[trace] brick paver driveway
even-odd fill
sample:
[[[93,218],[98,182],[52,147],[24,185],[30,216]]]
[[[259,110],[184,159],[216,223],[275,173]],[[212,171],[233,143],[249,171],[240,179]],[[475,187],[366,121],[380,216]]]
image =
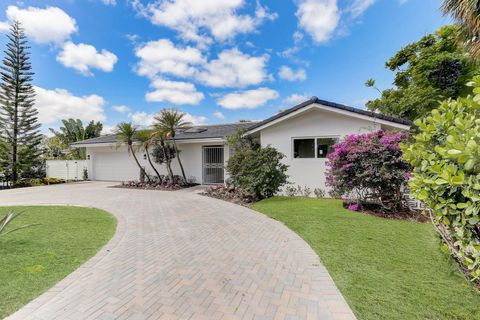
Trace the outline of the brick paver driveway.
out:
[[[113,239],[93,258],[54,287],[10,317],[14,319],[70,320],[77,319],[257,319],[354,319],[353,314],[314,252],[306,243],[280,223],[252,210],[196,194],[190,190],[166,192],[108,188],[108,183],[89,182],[75,184],[0,191],[0,205],[47,204],[66,204],[97,207],[111,212],[118,218],[118,229]]]

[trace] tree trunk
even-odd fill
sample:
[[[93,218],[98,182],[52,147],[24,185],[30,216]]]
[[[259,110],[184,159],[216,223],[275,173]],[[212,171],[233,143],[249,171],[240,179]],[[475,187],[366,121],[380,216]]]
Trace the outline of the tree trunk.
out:
[[[175,182],[174,181],[174,175],[173,171],[171,167],[171,160],[166,160],[167,171],[168,171],[171,183]]]
[[[155,172],[159,180],[160,183],[162,181],[161,176],[158,171],[154,166],[151,160],[149,152],[148,147],[145,147],[145,153],[146,151],[148,161],[152,168]]]
[[[129,145],[129,148],[133,156],[135,161],[141,172],[143,172],[148,181],[149,182],[150,182],[150,178],[149,177],[146,173],[145,169],[142,167],[137,158],[132,145]]]
[[[167,170],[168,173],[170,178],[170,180],[173,184],[174,177],[173,172],[171,168],[171,161],[167,155],[165,144],[166,143],[162,140],[161,139],[160,144],[161,145],[164,155],[165,159],[165,163]]]
[[[181,161],[180,157],[176,143],[175,139],[172,136],[172,139],[176,154],[179,165],[181,169],[182,174],[184,181],[185,185],[187,182],[187,181],[185,173],[182,162]]]
[[[13,130],[12,157],[12,186],[15,186],[18,180],[17,157],[18,151],[18,121],[19,123],[18,115],[18,111],[19,89],[20,91],[19,84],[19,75],[18,70],[15,75],[15,90],[14,113]],[[18,51],[18,45],[17,48]]]

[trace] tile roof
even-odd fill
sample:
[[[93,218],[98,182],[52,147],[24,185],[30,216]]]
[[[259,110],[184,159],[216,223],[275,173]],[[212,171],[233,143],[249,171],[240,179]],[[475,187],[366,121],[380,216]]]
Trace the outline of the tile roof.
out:
[[[199,126],[194,126],[193,129],[207,129],[205,130],[199,130],[196,132],[178,132],[176,138],[178,140],[208,139],[212,138],[223,138],[231,134],[240,129],[247,129],[252,130],[260,127],[275,120],[283,117],[291,113],[315,103],[338,109],[347,111],[395,123],[411,126],[412,122],[408,120],[364,110],[319,99],[315,96],[310,99],[278,114],[259,122],[243,122],[228,124],[209,125]],[[71,145],[99,144],[116,143],[117,139],[115,134],[112,134],[73,143]],[[190,131],[197,131],[195,130],[187,130]]]
[[[200,139],[219,138],[223,138],[231,134],[240,129],[247,129],[257,122],[240,122],[238,123],[213,125],[195,126],[192,128],[199,129],[207,129],[199,132],[179,132],[176,136],[176,140],[187,140]],[[70,145],[99,144],[109,144],[117,142],[117,138],[115,134],[111,134],[105,135],[99,137],[73,143]],[[190,131],[195,131],[193,130],[187,130]]]
[[[396,117],[381,114],[352,107],[335,103],[317,98],[318,97],[313,96],[312,98],[291,108],[277,114],[271,117],[257,123],[253,125],[248,129],[252,130],[260,127],[266,124],[283,117],[291,113],[315,103],[330,107],[355,113],[379,119],[401,124],[411,126],[412,122],[411,121]]]

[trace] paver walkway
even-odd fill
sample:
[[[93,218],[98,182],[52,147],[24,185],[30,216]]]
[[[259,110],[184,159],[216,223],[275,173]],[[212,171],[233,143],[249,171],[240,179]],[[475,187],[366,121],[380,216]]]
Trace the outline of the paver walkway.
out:
[[[118,218],[118,227],[115,236],[96,256],[45,293],[8,318],[13,319],[63,320],[86,319],[195,319],[356,319],[313,250],[300,238],[280,223],[252,210],[196,194],[190,190],[166,192],[109,188],[109,183],[87,182],[74,184],[0,191],[0,205],[55,204],[66,204],[97,207],[109,211]]]

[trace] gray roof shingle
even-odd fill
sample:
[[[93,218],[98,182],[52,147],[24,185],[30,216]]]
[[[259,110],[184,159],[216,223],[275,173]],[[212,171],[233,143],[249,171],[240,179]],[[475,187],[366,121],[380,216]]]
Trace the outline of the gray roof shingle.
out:
[[[207,129],[200,132],[179,132],[176,136],[176,140],[187,140],[200,139],[219,138],[223,138],[235,132],[240,129],[247,129],[255,124],[257,122],[238,122],[240,123],[212,125],[196,126],[192,128]],[[117,142],[117,138],[115,134],[111,134],[105,135],[99,137],[73,143],[70,145],[97,144],[109,144]],[[195,131],[193,130],[187,130],[190,131]]]

